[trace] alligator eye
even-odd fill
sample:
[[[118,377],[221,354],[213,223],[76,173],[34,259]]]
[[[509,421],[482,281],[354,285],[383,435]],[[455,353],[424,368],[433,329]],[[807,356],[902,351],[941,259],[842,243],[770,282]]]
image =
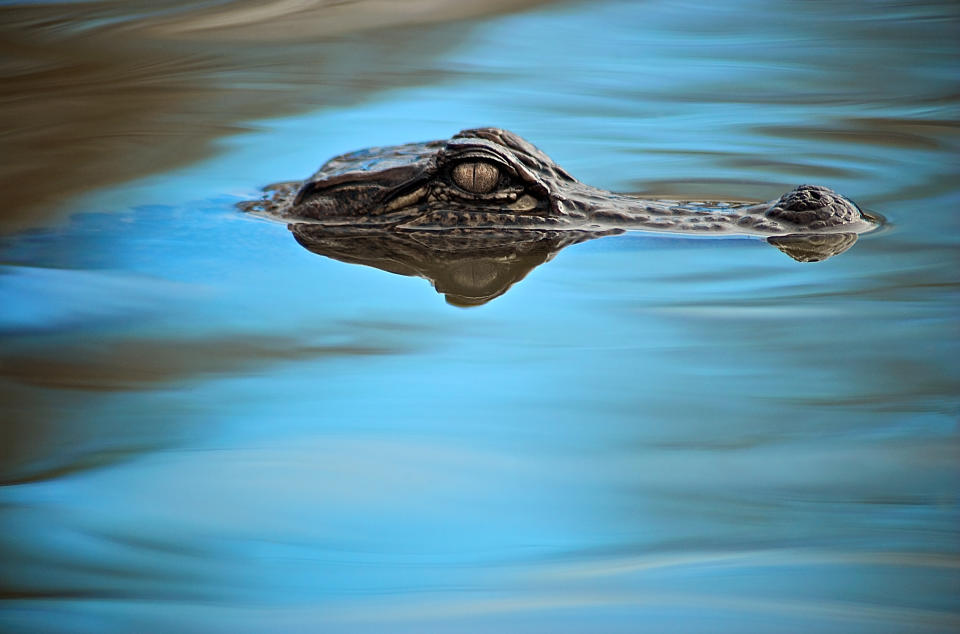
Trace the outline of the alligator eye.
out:
[[[496,187],[499,181],[500,171],[490,163],[479,161],[459,163],[451,171],[452,178],[457,185],[466,191],[477,194],[489,193]]]

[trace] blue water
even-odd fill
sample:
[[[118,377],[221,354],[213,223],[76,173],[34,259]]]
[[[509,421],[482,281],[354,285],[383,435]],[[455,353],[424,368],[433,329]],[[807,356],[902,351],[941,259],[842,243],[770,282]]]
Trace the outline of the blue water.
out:
[[[204,157],[136,179],[98,187],[61,203],[61,217],[0,236],[0,479],[0,629],[12,632],[798,632],[947,632],[960,628],[960,344],[958,314],[958,11],[953,3],[607,3],[550,4],[524,12],[403,31],[449,42],[434,54],[384,61],[402,78],[341,103],[335,96],[363,82],[347,58],[301,69],[311,88],[296,108],[234,124]],[[242,214],[233,207],[269,182],[306,177],[331,155],[364,147],[438,138],[481,124],[509,128],[535,143],[582,181],[611,190],[696,198],[771,199],[803,181],[828,185],[887,217],[889,225],[828,262],[799,264],[757,239],[630,234],[570,246],[489,304],[466,309],[449,306],[427,281],[320,257],[298,247],[284,225]],[[208,78],[225,103],[241,80],[226,73]],[[262,73],[264,94],[290,80]],[[202,125],[216,126],[213,114],[193,114]],[[370,33],[346,38],[359,48]]]

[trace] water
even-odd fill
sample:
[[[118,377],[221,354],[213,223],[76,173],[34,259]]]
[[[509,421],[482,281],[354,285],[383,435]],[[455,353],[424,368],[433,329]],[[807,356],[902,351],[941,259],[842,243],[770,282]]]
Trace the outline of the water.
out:
[[[2,182],[8,197],[0,246],[0,434],[0,630],[15,632],[423,632],[743,631],[946,632],[960,626],[958,347],[958,12],[953,3],[741,3],[714,6],[661,2],[544,4],[498,15],[358,16],[366,12],[268,16],[246,29],[240,3],[209,4],[202,12],[171,2],[164,11],[100,2],[3,6]],[[825,183],[887,217],[889,226],[822,264],[799,264],[757,240],[630,234],[569,246],[488,304],[452,307],[424,280],[320,257],[298,247],[284,225],[243,215],[232,206],[269,182],[305,177],[331,155],[363,147],[438,138],[478,125],[506,126],[534,142],[582,181],[607,189],[668,196],[770,200],[799,182]]]

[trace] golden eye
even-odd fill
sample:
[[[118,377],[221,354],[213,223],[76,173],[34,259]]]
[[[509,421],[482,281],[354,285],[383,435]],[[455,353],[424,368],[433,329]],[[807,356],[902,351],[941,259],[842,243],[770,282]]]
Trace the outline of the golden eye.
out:
[[[499,170],[490,163],[479,161],[473,162],[464,162],[457,165],[451,170],[451,175],[456,185],[469,192],[479,194],[487,193],[495,189],[499,181]]]

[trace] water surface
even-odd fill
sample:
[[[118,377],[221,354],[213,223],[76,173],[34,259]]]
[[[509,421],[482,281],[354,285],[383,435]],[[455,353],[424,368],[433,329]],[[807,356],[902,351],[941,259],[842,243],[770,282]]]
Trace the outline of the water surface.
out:
[[[564,632],[705,631],[946,632],[960,627],[958,242],[957,9],[952,3],[742,3],[707,6],[668,2],[547,4],[500,15],[379,18],[330,31],[321,5],[285,37],[291,14],[278,12],[278,29],[245,29],[245,3],[167,4],[167,14],[125,3],[3,5],[2,183],[8,195],[0,241],[0,561],[0,628],[13,632],[314,632]],[[635,233],[572,245],[487,304],[466,309],[449,306],[427,281],[319,257],[299,247],[284,225],[241,214],[233,206],[270,182],[305,177],[333,154],[364,147],[444,137],[479,124],[506,127],[531,140],[582,181],[611,190],[699,198],[771,199],[802,181],[828,185],[889,219],[889,226],[827,262],[799,264],[754,238],[707,239]]]

